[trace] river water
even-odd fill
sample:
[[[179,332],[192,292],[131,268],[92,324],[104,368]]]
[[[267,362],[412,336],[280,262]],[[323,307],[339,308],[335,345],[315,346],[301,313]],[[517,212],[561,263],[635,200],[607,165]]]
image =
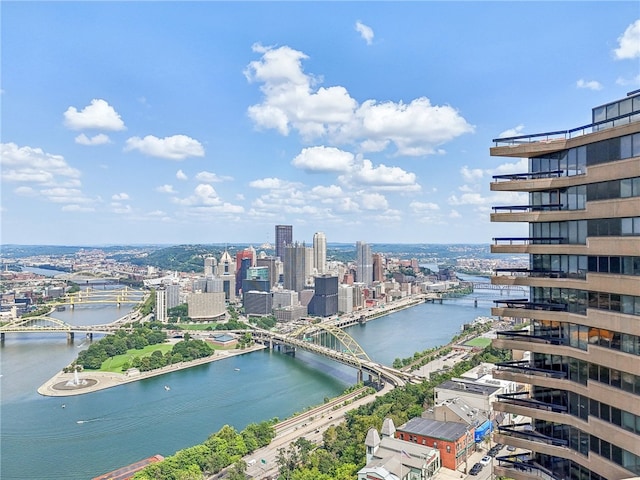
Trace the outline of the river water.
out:
[[[259,351],[86,395],[53,398],[40,396],[36,391],[39,386],[72,361],[86,344],[78,337],[74,345],[68,345],[64,334],[8,334],[0,351],[1,393],[0,478],[5,479],[87,479],[155,454],[170,455],[176,451],[201,442],[224,425],[229,424],[240,430],[250,423],[277,417],[282,419],[340,393],[356,381],[356,372],[350,368],[308,353],[298,351],[295,358],[275,352]],[[491,300],[500,297],[498,292],[480,290],[471,295],[434,304],[421,304],[346,330],[361,345],[373,360],[390,365],[396,357],[410,357],[414,352],[445,344],[459,331],[462,324],[470,322],[476,317],[490,315]],[[128,311],[111,307],[77,307],[75,311],[56,312],[56,317],[74,324],[98,324],[116,320]]]

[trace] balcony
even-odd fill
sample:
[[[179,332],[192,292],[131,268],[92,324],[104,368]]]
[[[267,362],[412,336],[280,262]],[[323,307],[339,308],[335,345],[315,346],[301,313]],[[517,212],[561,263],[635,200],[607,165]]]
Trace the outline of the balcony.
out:
[[[563,206],[563,204],[556,203],[554,204],[526,205],[497,206],[492,207],[494,213],[503,212],[511,213],[518,212],[538,212],[555,211],[560,210]]]
[[[546,335],[544,336],[531,334],[525,331],[519,330],[515,330],[511,331],[496,331],[498,339],[510,340],[514,341],[535,343],[539,344],[562,345],[568,345],[568,340],[563,338]]]
[[[498,306],[502,304],[507,308],[514,309],[539,310],[554,312],[564,312],[568,310],[568,305],[563,303],[532,302],[527,299],[501,299],[492,301]]]
[[[524,276],[532,278],[567,278],[569,273],[558,270],[544,270],[538,269],[516,268],[497,268],[493,270],[497,275],[507,273],[511,276]],[[580,277],[578,273],[575,278],[586,278],[586,271],[584,276]]]
[[[516,424],[501,426],[497,427],[500,434],[510,437],[519,438],[538,443],[552,446],[567,447],[568,445],[568,441],[563,439],[556,438],[544,435],[533,430],[530,424],[526,423]]]
[[[496,457],[496,462],[494,465],[494,474],[509,478],[520,479],[531,479],[558,480],[562,477],[557,477],[550,471],[538,464],[532,455],[528,453],[511,455]]]
[[[546,412],[563,413],[567,413],[568,409],[566,406],[543,402],[529,398],[529,392],[515,392],[517,393],[500,394],[497,397],[501,403],[525,407],[526,408],[534,409]]]
[[[496,364],[498,372],[511,372],[547,378],[560,379],[567,379],[567,374],[566,372],[554,370],[532,367],[528,361],[512,361],[510,362],[501,362]]]
[[[566,243],[567,239],[564,237],[494,237],[493,239],[494,245],[557,245]]]
[[[531,172],[508,174],[499,175],[495,175],[492,177],[495,182],[507,181],[522,180],[528,180],[546,178],[557,178],[562,176],[566,172],[563,170],[550,170],[552,171]]]

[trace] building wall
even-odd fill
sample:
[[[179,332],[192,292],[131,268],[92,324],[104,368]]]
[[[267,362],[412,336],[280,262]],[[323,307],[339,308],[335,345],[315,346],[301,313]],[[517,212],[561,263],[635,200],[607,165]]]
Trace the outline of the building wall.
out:
[[[459,466],[464,464],[465,460],[465,451],[464,453],[465,440],[464,436],[454,441],[448,441],[428,436],[413,434],[398,429],[396,432],[396,438],[410,442],[428,446],[436,449],[440,452],[441,466],[455,471]],[[467,454],[472,455],[471,446],[472,440],[469,440],[470,450]],[[471,433],[469,439],[473,438]]]
[[[275,238],[276,256],[282,260],[284,259],[285,246],[290,244],[293,242],[292,225],[275,225]]]
[[[188,316],[195,320],[203,320],[214,319],[219,317],[225,315],[226,311],[225,296],[224,292],[214,293],[191,293],[188,297]]]
[[[640,91],[627,97],[592,110],[592,119],[605,123],[581,129],[582,135],[568,135],[550,140],[548,136],[528,138],[517,144],[500,145],[491,149],[491,156],[529,157],[529,171],[518,177],[495,179],[490,190],[522,192],[528,195],[528,204],[536,206],[515,211],[497,210],[491,217],[492,222],[521,222],[529,224],[531,241],[508,240],[492,246],[492,253],[529,253],[531,274],[494,277],[491,282],[498,285],[518,285],[528,287],[530,301],[519,305],[499,304],[491,314],[529,319],[531,323],[530,336],[514,337],[505,332],[493,342],[497,347],[530,352],[529,361],[494,373],[497,378],[525,383],[530,394],[514,402],[503,400],[493,406],[498,411],[532,418],[530,427],[537,437],[522,431],[518,439],[503,429],[493,436],[499,441],[532,450],[532,461],[551,470],[559,478],[618,479],[640,475],[640,428],[630,428],[630,421],[640,422],[640,388],[630,386],[640,381],[640,274],[620,271],[620,264],[633,264],[640,255]],[[554,446],[551,440],[539,441],[540,434],[561,442],[558,431],[572,440],[564,447]],[[540,342],[540,337],[554,340]]]

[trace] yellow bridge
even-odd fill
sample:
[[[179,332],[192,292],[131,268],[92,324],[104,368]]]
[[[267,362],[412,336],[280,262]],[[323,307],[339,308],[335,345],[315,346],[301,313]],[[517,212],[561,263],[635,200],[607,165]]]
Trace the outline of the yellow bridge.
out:
[[[70,306],[72,309],[79,305],[104,304],[115,304],[119,306],[122,304],[137,304],[142,302],[147,294],[143,291],[125,287],[121,289],[114,289],[104,290],[89,288],[63,296],[48,304],[54,307],[65,306]]]

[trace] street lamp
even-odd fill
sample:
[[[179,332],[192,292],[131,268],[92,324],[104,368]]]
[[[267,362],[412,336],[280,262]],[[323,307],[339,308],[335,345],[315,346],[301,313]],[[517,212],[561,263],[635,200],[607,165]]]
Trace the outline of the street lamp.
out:
[[[465,446],[464,444],[465,452],[465,474],[468,474],[468,449],[469,427],[468,424],[465,428]]]

